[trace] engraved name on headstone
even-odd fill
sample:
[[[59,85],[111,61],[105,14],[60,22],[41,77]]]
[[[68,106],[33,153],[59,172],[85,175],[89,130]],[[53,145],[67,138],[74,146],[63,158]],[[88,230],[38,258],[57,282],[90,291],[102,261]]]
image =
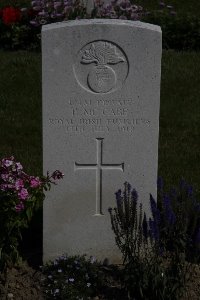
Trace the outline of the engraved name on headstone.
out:
[[[115,192],[127,181],[136,189],[145,211],[149,213],[149,194],[156,196],[156,188],[158,153],[159,113],[161,52],[161,31],[158,26],[137,22],[118,20],[81,20],[65,22],[43,26],[42,33],[43,98],[43,166],[44,172],[59,169],[65,174],[63,181],[53,187],[44,202],[44,260],[52,259],[64,253],[71,255],[84,254],[92,255],[101,260],[107,258],[112,262],[119,262],[121,256],[117,248],[111,226],[108,208],[115,206]]]

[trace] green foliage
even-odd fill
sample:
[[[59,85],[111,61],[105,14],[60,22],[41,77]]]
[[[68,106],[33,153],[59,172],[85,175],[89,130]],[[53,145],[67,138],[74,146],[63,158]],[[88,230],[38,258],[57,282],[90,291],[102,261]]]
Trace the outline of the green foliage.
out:
[[[131,192],[131,187],[129,183],[125,182],[124,187],[124,191],[119,190],[116,194],[117,207],[113,209],[109,208],[110,217],[111,217],[112,230],[114,231],[116,244],[122,253],[124,262],[131,260],[133,257],[143,255],[143,247],[146,247],[146,240],[143,234],[143,230],[142,226],[144,225],[146,219],[142,217],[142,206],[140,203],[139,213],[139,217],[138,215],[137,202],[138,198],[137,193],[134,189]]]
[[[44,276],[43,286],[45,290],[46,295],[46,299],[56,299],[63,300],[67,299],[69,300],[82,299],[84,300],[92,298],[89,297],[96,296],[97,290],[102,286],[103,282],[103,278],[102,273],[99,267],[101,265],[96,262],[94,258],[86,259],[85,255],[81,256],[69,256],[63,255],[57,259],[52,262],[47,263],[42,269]]]
[[[134,18],[142,18],[142,21],[154,24],[161,26],[163,35],[163,49],[188,50],[200,50],[200,18],[198,13],[196,14],[191,4],[191,9],[188,9],[184,3],[186,9],[183,9],[182,4],[178,5],[172,6],[174,1],[165,2],[164,6],[159,8],[159,2],[155,1],[151,3],[147,3],[143,1],[134,2],[136,5],[141,4],[146,12],[145,14],[144,11],[131,14],[128,9],[127,12],[121,11],[119,5],[114,15],[105,8],[102,9],[102,5],[98,6],[93,10],[92,15],[86,13],[86,7],[78,0],[69,8],[66,17],[55,17],[51,18],[51,13],[47,16],[39,16],[37,11],[34,12],[28,8],[27,10],[23,12],[21,21],[10,26],[4,25],[0,17],[0,47],[7,49],[19,49],[40,50],[40,33],[41,25],[57,21],[68,20],[73,20],[77,18],[125,18],[132,19],[134,14]],[[29,7],[31,2],[27,3],[25,1],[10,1],[8,5],[16,7],[22,7],[22,5]],[[36,24],[36,27],[30,25],[30,21]],[[49,6],[46,11],[50,12]]]
[[[165,199],[164,204],[169,206],[163,210],[159,211],[155,201],[151,195],[150,200],[152,216],[147,223],[146,215],[142,213],[142,205],[140,204],[139,214],[137,208],[137,194],[135,190],[131,190],[130,184],[126,182],[124,185],[124,191],[119,190],[116,194],[117,207],[113,209],[109,208],[111,219],[112,228],[114,232],[116,243],[121,251],[125,265],[123,282],[128,295],[129,299],[133,299],[142,300],[142,299],[155,300],[178,300],[186,289],[187,280],[186,275],[190,270],[190,265],[186,263],[183,251],[180,247],[181,242],[177,241],[176,247],[168,248],[170,244],[170,239],[172,235],[175,222],[175,217],[169,209],[171,207],[169,202]],[[164,219],[167,224],[167,229],[172,227],[172,231],[164,236],[163,232],[166,228],[161,221],[163,212],[168,214]],[[182,234],[182,229],[178,224],[177,228]],[[172,243],[179,237],[179,231]]]
[[[191,50],[200,51],[200,16],[194,16],[189,14],[173,15],[173,16],[168,13],[158,12],[160,11],[154,11],[148,15],[143,18],[143,21],[161,26],[163,39],[163,49],[187,50]]]
[[[27,228],[32,218],[35,211],[40,208],[45,197],[44,190],[49,190],[52,183],[55,184],[55,180],[62,178],[63,174],[57,170],[53,172],[51,176],[47,175],[40,178],[38,177],[31,176],[25,173],[21,164],[15,161],[14,156],[0,160],[0,226],[0,271],[5,269],[8,265],[17,263],[20,257],[18,250],[22,229]]]
[[[191,261],[197,263],[200,259],[200,203],[197,197],[196,193],[193,189],[191,185],[187,184],[183,179],[177,188],[173,188],[168,192],[164,189],[162,180],[159,178],[158,191],[158,206],[161,212],[160,233],[160,243],[162,248],[173,253],[178,253],[184,257],[187,261]]]
[[[187,266],[181,261],[179,256],[171,258],[162,257],[155,255],[155,252],[149,252],[142,259],[138,259],[138,257],[135,257],[128,262],[125,266],[124,275],[124,283],[129,299],[146,300],[178,300],[183,295],[186,290],[186,285],[187,279],[185,275],[192,271],[190,265]]]
[[[23,49],[30,50],[39,50],[40,48],[40,32],[39,30],[35,28],[31,28],[31,27],[24,24],[22,25],[15,25],[9,26],[9,27],[2,24],[1,26],[0,24],[0,47],[1,47],[6,50],[6,49],[13,50]]]
[[[17,50],[19,49],[24,50],[22,49],[31,50],[39,50],[40,48],[40,29],[38,28],[33,27],[30,25],[30,21],[33,17],[30,12],[32,11],[27,9],[23,12],[20,12],[21,16],[21,17],[20,21],[14,23],[8,24],[4,24],[2,17],[0,15],[0,48],[7,50]]]

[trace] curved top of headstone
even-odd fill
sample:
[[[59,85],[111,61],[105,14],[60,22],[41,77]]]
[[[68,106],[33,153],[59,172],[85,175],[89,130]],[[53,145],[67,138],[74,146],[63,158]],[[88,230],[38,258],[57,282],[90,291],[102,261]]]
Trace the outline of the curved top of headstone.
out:
[[[138,21],[134,21],[117,19],[83,19],[79,20],[75,20],[59,22],[45,25],[42,26],[42,31],[50,30],[55,29],[67,27],[78,26],[98,25],[113,25],[117,26],[118,25],[123,26],[128,26],[136,28],[140,28],[154,31],[161,32],[161,30],[160,26],[155,25]]]

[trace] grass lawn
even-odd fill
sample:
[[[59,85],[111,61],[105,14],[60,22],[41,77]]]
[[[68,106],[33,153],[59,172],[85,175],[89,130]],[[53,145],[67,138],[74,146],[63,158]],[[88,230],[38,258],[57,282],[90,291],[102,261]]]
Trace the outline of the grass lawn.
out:
[[[200,95],[200,79],[199,75],[200,65],[200,53],[190,52],[185,52],[163,51],[162,68],[161,99],[160,122],[159,159],[159,173],[165,180],[167,186],[176,185],[182,176],[200,190],[199,162],[200,160],[200,107],[199,103]],[[36,53],[20,52],[0,52],[0,92],[0,120],[1,124],[0,137],[1,142],[0,153],[0,157],[13,155],[24,164],[26,171],[34,175],[41,175],[42,171],[42,117],[41,107],[42,103],[41,94],[41,55]]]

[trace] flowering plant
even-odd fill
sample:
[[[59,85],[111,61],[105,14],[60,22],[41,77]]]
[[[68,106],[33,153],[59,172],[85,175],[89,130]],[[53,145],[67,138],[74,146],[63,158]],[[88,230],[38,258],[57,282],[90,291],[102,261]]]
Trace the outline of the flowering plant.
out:
[[[3,22],[6,25],[10,25],[16,23],[20,21],[22,16],[21,12],[19,8],[10,7],[7,7],[3,8],[1,13]]]
[[[103,283],[103,278],[102,273],[100,269],[100,265],[94,257],[86,258],[85,255],[81,256],[71,256],[63,255],[58,258],[48,263],[42,267],[42,271],[44,275],[43,285],[45,293],[45,299],[91,299],[91,295],[92,297],[96,296],[97,292]]]
[[[56,180],[63,178],[64,175],[58,170],[52,173],[52,175],[47,174],[47,177],[37,177],[26,174],[23,170],[21,163],[16,161],[13,156],[7,158],[3,158],[0,162],[0,229],[1,227],[0,236],[0,269],[10,262],[15,262],[19,259],[18,246],[19,239],[21,236],[21,231],[23,228],[27,228],[35,210],[40,207],[45,196],[44,194],[44,190],[49,190],[52,184],[56,184]]]
[[[39,31],[34,28],[30,25],[30,20],[34,17],[36,13],[33,9],[25,8],[21,8],[10,6],[0,9],[0,48],[10,49],[29,48],[33,48],[37,46],[39,39]]]
[[[130,0],[113,0],[109,5],[105,5],[102,0],[96,0],[94,3],[94,7],[91,11],[87,11],[85,4],[80,0],[68,0],[56,1],[50,0],[46,1],[40,0],[33,0],[32,3],[33,10],[36,11],[36,17],[30,22],[34,26],[40,26],[45,24],[50,23],[67,20],[79,19],[92,18],[106,18],[140,20],[144,9],[140,6],[132,4]]]
[[[181,181],[180,191],[172,190],[170,194],[164,193],[162,180],[158,179],[158,204],[150,194],[150,205],[152,217],[147,220],[146,214],[142,212],[142,203],[137,210],[138,200],[138,196],[135,189],[131,189],[131,185],[125,181],[124,187],[124,191],[118,190],[116,193],[116,205],[115,209],[109,208],[111,220],[112,230],[114,231],[116,243],[122,254],[124,262],[124,277],[123,282],[130,299],[163,299],[174,300],[179,299],[186,288],[187,276],[191,271],[191,264],[186,261],[187,258],[191,259],[191,253],[197,258],[199,258],[199,251],[200,233],[200,223],[199,204],[194,195],[192,187]],[[188,249],[188,242],[190,246]]]

